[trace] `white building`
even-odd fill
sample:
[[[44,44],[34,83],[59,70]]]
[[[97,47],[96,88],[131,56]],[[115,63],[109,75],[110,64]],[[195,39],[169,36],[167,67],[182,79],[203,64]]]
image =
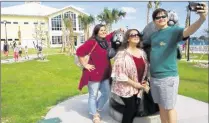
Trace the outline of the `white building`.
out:
[[[34,48],[34,42],[36,43],[37,41],[35,37],[35,29],[37,25],[41,25],[43,31],[45,35],[43,39],[42,40],[46,41],[46,40],[50,42],[50,47],[61,47],[62,43],[62,17],[71,17],[73,21],[73,25],[74,35],[75,46],[78,46],[84,42],[84,32],[78,20],[78,15],[83,14],[89,15],[88,14],[80,10],[76,7],[72,6],[67,6],[63,8],[59,9],[43,5],[39,2],[26,2],[25,4],[8,7],[1,8],[1,44],[3,44],[6,38],[9,44],[14,41],[19,41],[18,31],[21,32],[21,44],[22,46],[26,46],[26,45],[30,48]]]

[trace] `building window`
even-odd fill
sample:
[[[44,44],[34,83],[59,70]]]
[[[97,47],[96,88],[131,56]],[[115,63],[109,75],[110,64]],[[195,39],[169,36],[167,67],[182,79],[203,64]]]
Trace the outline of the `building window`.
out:
[[[39,23],[38,22],[34,22],[35,25]]]
[[[74,36],[74,45],[77,46],[77,36]]]
[[[73,22],[73,30],[76,30],[76,14],[72,12],[68,11],[70,12],[66,12],[64,15],[64,18],[70,18],[70,16]]]
[[[24,22],[24,24],[30,24],[28,22]]]
[[[8,41],[12,41],[12,39],[8,39]]]
[[[15,41],[19,41],[19,39],[15,39]]]
[[[52,18],[51,20],[52,26],[52,30],[62,30],[61,19],[61,15],[59,15],[57,16]]]
[[[83,24],[79,21],[79,30],[84,30],[84,28]]]
[[[5,23],[10,24],[12,23],[7,21],[7,22]]]
[[[83,43],[84,43],[84,36],[80,36],[80,42]]]
[[[52,36],[52,44],[62,44],[62,36]]]
[[[5,39],[1,39],[1,41],[5,41]]]
[[[13,22],[13,24],[18,24],[18,22]]]
[[[42,22],[41,21],[41,25],[44,25],[46,23]]]
[[[1,20],[1,24],[4,24],[3,20],[2,22]]]

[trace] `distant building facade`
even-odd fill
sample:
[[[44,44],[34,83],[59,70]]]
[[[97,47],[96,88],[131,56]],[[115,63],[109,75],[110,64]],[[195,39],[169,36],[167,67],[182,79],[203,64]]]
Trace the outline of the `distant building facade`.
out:
[[[66,17],[71,17],[73,22],[74,37],[75,45],[76,47],[80,45],[84,42],[84,32],[82,26],[79,22],[78,17],[80,14],[84,14],[89,15],[73,6],[69,6],[59,9],[50,7],[43,5],[41,5],[40,1],[39,3],[33,2],[26,2],[25,4],[8,7],[5,7],[1,9],[1,46],[3,46],[3,42],[7,40],[9,44],[10,44],[15,41],[17,42],[21,39],[21,45],[23,46],[27,46],[30,48],[34,48],[34,43],[39,42],[38,40],[37,42],[36,35],[37,29],[40,25],[41,29],[38,29],[42,31],[43,35],[41,40],[44,42],[48,42],[49,47],[62,47],[63,37],[62,24],[63,16]]]

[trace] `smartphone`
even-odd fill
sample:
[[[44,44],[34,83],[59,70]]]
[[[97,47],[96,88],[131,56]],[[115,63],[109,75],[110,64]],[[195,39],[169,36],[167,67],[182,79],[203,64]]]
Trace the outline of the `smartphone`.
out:
[[[198,10],[202,10],[202,8],[197,8],[197,6],[203,6],[203,4],[195,2],[190,2],[189,5],[189,10],[191,11],[195,11],[196,12]]]

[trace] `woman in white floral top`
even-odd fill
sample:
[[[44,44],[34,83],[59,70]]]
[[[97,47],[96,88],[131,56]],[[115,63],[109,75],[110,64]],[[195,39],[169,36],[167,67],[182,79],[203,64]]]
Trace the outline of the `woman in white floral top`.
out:
[[[145,53],[140,47],[142,36],[138,30],[136,29],[130,29],[126,32],[123,43],[115,57],[115,62],[114,62],[111,76],[113,79],[111,91],[121,97],[125,105],[125,108],[123,114],[122,123],[132,123],[135,115],[136,113],[137,105],[136,101],[137,97],[140,97],[141,91],[139,90],[147,89],[147,85],[148,83],[144,80],[147,73],[147,66],[148,66]]]

